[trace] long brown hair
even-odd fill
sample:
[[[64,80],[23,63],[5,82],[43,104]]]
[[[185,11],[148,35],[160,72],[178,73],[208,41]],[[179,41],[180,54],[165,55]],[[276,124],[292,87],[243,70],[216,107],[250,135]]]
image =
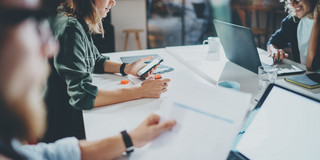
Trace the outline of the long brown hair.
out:
[[[94,0],[67,0],[59,5],[63,7],[63,13],[64,11],[67,16],[72,16],[76,18],[78,17],[82,17],[86,22],[88,25],[90,34],[91,33],[100,34],[104,35],[104,30],[102,25],[102,21],[97,12],[96,7],[94,3]]]

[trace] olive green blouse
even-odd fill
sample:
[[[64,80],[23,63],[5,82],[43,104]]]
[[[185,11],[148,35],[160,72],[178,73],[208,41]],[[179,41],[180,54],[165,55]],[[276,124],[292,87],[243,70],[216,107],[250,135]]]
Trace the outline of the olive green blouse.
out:
[[[55,28],[54,34],[60,43],[60,51],[58,55],[54,58],[54,66],[57,72],[65,81],[67,85],[67,92],[70,97],[69,103],[73,108],[84,110],[93,108],[95,98],[98,92],[98,88],[92,84],[92,80],[91,73],[104,73],[104,65],[108,57],[102,56],[97,49],[94,44],[90,33],[89,32],[88,26],[83,19],[78,19],[60,14],[57,18],[55,22],[54,28]]]
[[[75,136],[79,139],[85,139],[85,134],[83,120],[82,110],[88,110],[94,108],[94,101],[98,92],[98,87],[92,84],[92,73],[104,73],[104,64],[109,58],[101,55],[98,51],[94,44],[90,32],[89,34],[88,26],[83,19],[65,16],[64,14],[59,14],[53,22],[54,35],[59,40],[60,46],[60,52],[54,58],[50,60],[51,73],[48,79],[47,87],[45,97],[45,101],[47,108],[47,131],[42,141],[47,142],[52,142],[65,137]]]

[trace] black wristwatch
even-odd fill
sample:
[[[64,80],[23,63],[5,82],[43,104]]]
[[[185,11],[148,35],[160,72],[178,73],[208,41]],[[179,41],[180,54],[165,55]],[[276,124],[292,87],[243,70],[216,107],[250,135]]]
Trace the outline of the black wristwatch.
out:
[[[134,147],[131,139],[129,135],[126,130],[125,130],[121,132],[122,137],[126,147],[126,153],[129,154],[134,151]]]
[[[128,63],[122,63],[120,67],[120,72],[122,76],[126,76],[127,75],[124,71],[124,69],[127,64]]]

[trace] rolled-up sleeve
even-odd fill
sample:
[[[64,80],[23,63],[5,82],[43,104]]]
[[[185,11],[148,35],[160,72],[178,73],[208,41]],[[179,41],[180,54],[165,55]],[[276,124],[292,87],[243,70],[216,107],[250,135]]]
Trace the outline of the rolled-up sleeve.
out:
[[[105,73],[104,71],[104,67],[106,60],[109,60],[109,57],[104,56],[100,54],[98,55],[97,56],[97,57],[95,61],[94,72],[95,73]],[[97,48],[94,47],[94,49],[97,51],[94,53],[99,53],[99,50],[98,52]]]
[[[65,138],[57,141],[54,143],[40,143],[36,145],[25,145],[15,144],[14,147],[17,151],[23,155],[24,155],[29,159],[40,160],[44,160],[48,159],[53,160],[80,160],[81,158],[81,151],[79,147],[78,141],[77,139],[73,137],[68,137],[70,138]]]
[[[70,105],[77,109],[87,110],[92,109],[94,105],[94,101],[98,92],[98,88],[92,84],[92,80],[91,73],[87,71],[89,66],[86,63],[87,57],[85,57],[86,53],[85,46],[83,38],[85,36],[79,29],[74,26],[68,26],[65,30],[63,34],[59,37],[60,44],[62,49],[58,55],[54,59],[54,65],[58,73],[65,81],[67,85],[67,94],[71,97],[69,101]],[[101,64],[103,60],[103,57],[99,61]]]

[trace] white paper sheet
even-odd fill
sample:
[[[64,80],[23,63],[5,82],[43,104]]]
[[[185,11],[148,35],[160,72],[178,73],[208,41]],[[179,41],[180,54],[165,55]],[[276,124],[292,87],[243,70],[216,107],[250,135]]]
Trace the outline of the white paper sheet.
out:
[[[233,141],[239,130],[249,107],[251,95],[227,89],[215,87],[210,85],[199,84],[189,85],[193,82],[189,82],[186,77],[181,77],[181,81],[173,82],[175,87],[171,93],[162,105],[159,111],[161,115],[161,121],[169,119],[175,119],[178,123],[172,130],[161,135],[148,145],[141,149],[136,150],[130,157],[130,159],[149,160],[164,159],[168,160],[173,159],[180,159],[184,160],[193,159],[226,159],[231,148]],[[179,90],[185,90],[184,95],[174,93]]]

